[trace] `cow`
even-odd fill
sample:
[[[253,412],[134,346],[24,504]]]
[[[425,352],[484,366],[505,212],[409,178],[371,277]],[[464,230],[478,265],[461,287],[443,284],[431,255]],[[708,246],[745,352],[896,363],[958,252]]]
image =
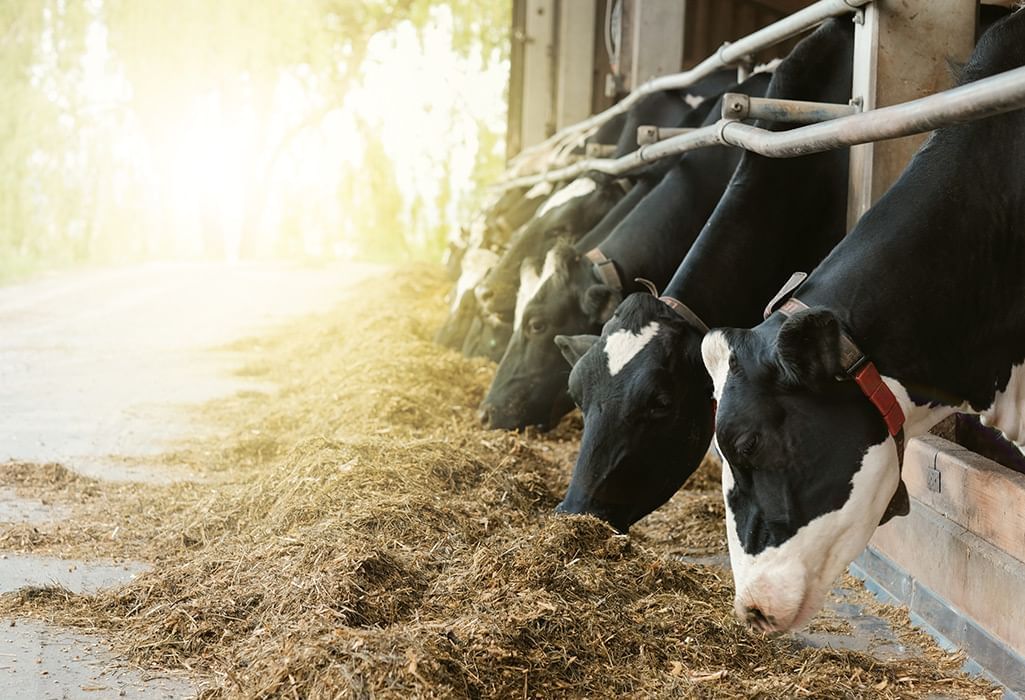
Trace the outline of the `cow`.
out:
[[[497,251],[504,249],[514,231],[526,223],[555,188],[551,183],[540,183],[530,188],[510,188],[496,198],[475,218],[460,245],[450,244],[448,267],[457,269],[452,304],[448,317],[434,337],[436,343],[458,350],[462,347],[478,312],[473,290],[500,258]]]
[[[791,159],[773,159],[745,152],[730,184],[706,226],[659,298],[645,292],[628,296],[598,336],[563,337],[556,339],[572,368],[568,389],[584,415],[584,432],[570,484],[559,511],[594,514],[625,533],[632,524],[667,501],[699,465],[712,437],[712,385],[701,359],[700,344],[708,325],[755,325],[767,300],[795,268],[811,269],[845,234],[848,172],[848,150],[839,150]],[[771,97],[841,103],[849,100],[852,78],[853,25],[847,17],[829,21],[797,45],[776,69],[766,94]]]
[[[575,240],[597,227],[608,232],[639,201],[646,188],[650,189],[673,164],[659,161],[616,181],[599,173],[589,173],[553,193],[530,223],[516,233],[508,250],[477,287],[476,293],[481,316],[497,328],[512,322],[521,277],[535,278],[540,274],[545,252],[560,238]],[[732,81],[733,71],[719,71],[686,89],[652,93],[642,98],[626,112],[614,155],[621,158],[637,149],[637,127],[643,125],[694,127],[702,123],[717,97]],[[620,207],[605,207],[609,185],[616,184],[623,190],[632,190],[634,182],[643,188]]]
[[[511,320],[506,320],[492,312],[485,318],[475,295],[475,290],[471,289],[463,295],[463,304],[470,309],[469,314],[464,316],[469,324],[463,336],[465,339],[461,348],[464,355],[471,357],[479,356],[488,358],[496,362],[500,361],[512,334],[513,324]],[[585,239],[602,239],[636,206],[658,181],[661,173],[657,169],[653,169],[634,181],[633,186],[585,236]],[[525,266],[521,260],[520,269],[521,282],[530,285],[532,279],[538,275],[533,265]],[[495,277],[501,277],[502,273],[496,270]],[[492,262],[489,269],[497,263]]]
[[[722,458],[727,537],[735,583],[735,613],[752,628],[772,632],[800,627],[818,610],[833,581],[865,547],[878,524],[909,511],[909,498],[901,480],[903,444],[957,410],[977,414],[1020,447],[1025,443],[1025,211],[1025,109],[938,130],[925,143],[897,181],[818,267],[765,321],[751,329],[724,328],[710,332],[701,349],[719,403],[714,432]],[[1025,65],[1025,11],[1018,10],[986,31],[959,77],[962,84]]]
[[[538,210],[533,219],[517,231],[501,258],[476,288],[477,300],[484,315],[496,321],[512,322],[521,276],[528,270],[536,270],[548,249],[560,238],[580,239],[604,217],[626,193],[630,185],[628,181],[598,173],[589,173],[574,180],[552,194]]]
[[[480,412],[482,423],[491,428],[518,429],[532,424],[548,430],[573,407],[565,386],[569,371],[554,341],[555,335],[596,332],[620,302],[624,293],[642,288],[635,278],[645,278],[663,285],[687,251],[718,202],[741,156],[736,149],[717,148],[694,151],[683,155],[658,185],[600,244],[589,235],[575,246],[560,245],[549,251],[531,297],[523,293],[532,291],[528,284],[521,285],[512,336]],[[763,95],[771,76],[760,72],[732,89],[752,95]],[[705,123],[717,122],[720,113],[714,106],[707,114]]]

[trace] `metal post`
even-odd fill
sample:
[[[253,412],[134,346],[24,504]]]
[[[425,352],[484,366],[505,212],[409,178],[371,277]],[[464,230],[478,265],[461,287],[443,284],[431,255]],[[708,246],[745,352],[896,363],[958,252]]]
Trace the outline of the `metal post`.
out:
[[[524,52],[524,88],[522,98],[521,129],[521,143],[524,148],[542,141],[554,131],[554,116],[552,112],[553,75],[554,9],[554,0],[527,0],[526,4]]]
[[[628,20],[630,57],[628,83],[631,87],[640,85],[651,78],[680,70],[683,51],[683,34],[686,3],[675,0],[634,0],[626,5],[629,15]]]
[[[951,78],[948,60],[965,61],[973,49],[977,6],[976,0],[877,0],[858,13],[855,36],[853,98],[865,111],[896,104],[938,92],[950,86]],[[852,228],[857,221],[897,178],[926,136],[919,135],[888,142],[866,144],[851,149],[848,209],[848,228]]]
[[[557,78],[555,115],[556,127],[560,129],[588,117],[591,112],[592,72],[594,68],[594,48],[596,9],[596,0],[573,0],[559,2],[558,35]]]

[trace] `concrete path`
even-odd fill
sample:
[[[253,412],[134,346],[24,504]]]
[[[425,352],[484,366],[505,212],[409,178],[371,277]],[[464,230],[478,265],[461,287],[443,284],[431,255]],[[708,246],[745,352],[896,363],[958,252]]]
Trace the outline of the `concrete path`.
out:
[[[38,462],[58,461],[96,477],[137,480],[162,477],[127,467],[109,456],[143,457],[163,451],[184,435],[193,435],[198,428],[180,408],[245,389],[270,390],[267,386],[230,375],[240,358],[227,351],[214,352],[210,349],[262,331],[288,318],[331,308],[343,290],[366,275],[372,268],[358,265],[312,268],[271,265],[158,264],[61,275],[36,282],[0,289],[0,463],[8,459]]]
[[[98,479],[158,482],[190,477],[146,460],[209,428],[191,418],[189,407],[242,390],[274,391],[274,387],[233,375],[243,357],[220,348],[292,318],[332,308],[351,286],[375,270],[371,266],[351,265],[313,268],[281,265],[154,264],[142,266],[68,273],[0,289],[0,470],[6,461],[56,462]],[[153,678],[139,670],[120,668],[103,639],[29,620],[0,620],[0,698],[98,698],[115,697],[178,698],[196,695],[195,682],[183,676]],[[143,563],[84,562],[0,552],[0,593],[26,586],[58,583],[78,592],[124,582],[146,567]],[[13,489],[0,487],[0,529],[11,523],[49,523],[66,517],[68,509],[17,497]]]

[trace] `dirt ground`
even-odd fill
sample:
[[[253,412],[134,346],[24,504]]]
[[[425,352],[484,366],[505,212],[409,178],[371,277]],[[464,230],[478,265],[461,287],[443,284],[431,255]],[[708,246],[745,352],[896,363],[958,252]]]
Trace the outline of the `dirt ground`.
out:
[[[1001,691],[959,672],[964,657],[944,652],[911,627],[904,613],[875,603],[852,579],[843,582],[830,606],[801,634],[767,637],[750,634],[732,619],[728,570],[723,568],[722,499],[708,471],[625,538],[592,518],[553,516],[571,469],[580,420],[572,416],[549,435],[484,432],[473,417],[494,366],[443,350],[429,340],[444,315],[446,284],[437,269],[418,266],[369,279],[319,313],[219,348],[236,360],[236,392],[211,399],[189,419],[204,427],[190,438],[121,456],[119,463],[193,477],[147,483],[102,480],[74,469],[75,455],[54,453],[51,460],[12,460],[0,470],[0,486],[28,504],[62,509],[65,519],[28,518],[0,526],[0,548],[26,556],[145,562],[149,567],[118,586],[88,588],[33,584],[0,595],[0,617],[104,636],[123,662],[150,673],[183,673],[203,697],[984,697]]]

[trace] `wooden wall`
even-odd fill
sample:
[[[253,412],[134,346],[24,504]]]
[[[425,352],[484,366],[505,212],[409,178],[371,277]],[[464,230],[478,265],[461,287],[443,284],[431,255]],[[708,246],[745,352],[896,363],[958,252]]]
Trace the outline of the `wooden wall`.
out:
[[[686,14],[682,63],[684,68],[692,67],[717,51],[724,42],[733,41],[772,23],[812,3],[806,0],[793,1],[779,0],[774,2],[754,0],[686,0]],[[765,62],[773,58],[785,56],[799,39],[793,39],[755,56],[756,62]]]

